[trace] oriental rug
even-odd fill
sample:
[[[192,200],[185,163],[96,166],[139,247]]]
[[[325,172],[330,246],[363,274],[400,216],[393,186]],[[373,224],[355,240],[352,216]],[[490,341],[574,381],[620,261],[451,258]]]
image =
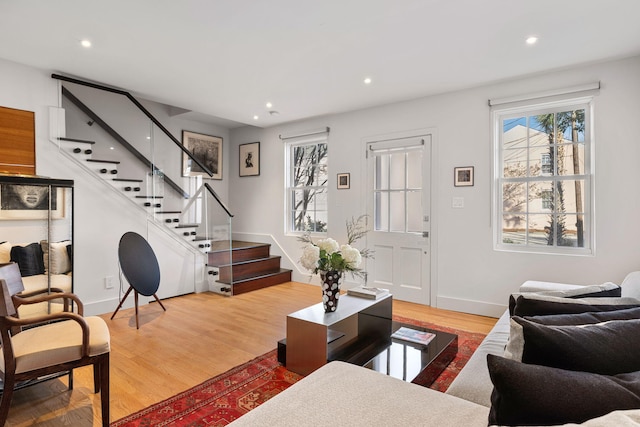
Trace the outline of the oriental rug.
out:
[[[302,376],[289,371],[278,363],[276,349],[232,369],[188,390],[112,423],[110,427],[201,427],[224,426],[261,404],[301,379]],[[445,391],[479,345],[485,335],[478,333],[473,333],[397,316],[394,316],[394,320],[427,328],[440,330],[458,335],[458,355],[429,388],[440,391]]]

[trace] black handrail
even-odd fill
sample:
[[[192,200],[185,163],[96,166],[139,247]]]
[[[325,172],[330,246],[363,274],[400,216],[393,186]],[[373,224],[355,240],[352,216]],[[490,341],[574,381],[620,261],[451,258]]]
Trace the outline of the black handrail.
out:
[[[209,184],[205,182],[204,185],[205,187],[208,191],[215,199],[218,203],[225,211],[230,218],[234,217],[234,215],[230,213],[229,209],[226,206],[220,199],[217,194]]]
[[[134,147],[123,137],[103,120],[94,112],[66,88],[62,86],[62,94],[82,111],[94,122],[108,133],[113,138],[131,153],[139,160],[153,171],[162,171]],[[180,186],[164,174],[164,181],[184,198],[189,198],[189,194],[184,191]]]
[[[128,92],[113,88],[68,77],[53,73],[51,76],[52,78],[97,89],[125,96],[141,111],[167,136],[192,160],[206,173],[212,178],[213,173],[196,158],[193,155],[178,139],[174,136],[141,104]]]

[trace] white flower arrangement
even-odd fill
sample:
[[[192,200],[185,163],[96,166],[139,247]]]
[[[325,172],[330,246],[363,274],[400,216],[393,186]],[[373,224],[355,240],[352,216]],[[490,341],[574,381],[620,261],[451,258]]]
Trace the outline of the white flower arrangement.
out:
[[[308,233],[298,239],[306,244],[300,259],[300,264],[306,269],[315,274],[327,271],[349,272],[356,276],[365,277],[366,273],[360,267],[363,258],[367,258],[371,256],[371,252],[366,249],[361,251],[351,245],[366,234],[365,220],[367,216],[361,216],[357,219],[353,219],[347,222],[347,229],[348,243],[341,245],[333,239],[329,238],[321,239],[315,244]]]

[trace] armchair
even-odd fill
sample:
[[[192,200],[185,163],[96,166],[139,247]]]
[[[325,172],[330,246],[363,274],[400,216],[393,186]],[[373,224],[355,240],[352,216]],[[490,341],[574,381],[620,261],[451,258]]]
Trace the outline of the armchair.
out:
[[[93,364],[95,393],[101,392],[102,425],[106,427],[109,423],[109,372],[110,336],[108,328],[104,320],[97,316],[83,317],[83,305],[76,295],[68,293],[57,293],[28,297],[12,295],[21,285],[6,275],[0,278],[0,336],[2,348],[0,350],[0,374],[4,387],[0,401],[0,425],[4,425],[7,419],[15,386],[18,382],[32,380],[56,373],[71,371],[75,368]],[[66,308],[71,300],[75,303],[78,313],[68,312],[60,312],[22,319],[18,318],[14,302],[14,298],[21,304],[30,304],[46,302],[63,298]]]

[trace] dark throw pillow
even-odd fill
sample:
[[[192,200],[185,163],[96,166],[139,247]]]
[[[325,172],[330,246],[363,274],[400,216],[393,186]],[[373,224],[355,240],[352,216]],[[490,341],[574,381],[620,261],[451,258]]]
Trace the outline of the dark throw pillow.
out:
[[[527,364],[489,354],[487,360],[490,376],[494,386],[491,398],[491,407],[489,415],[489,424],[502,426],[551,425],[570,423],[581,423],[589,419],[601,416],[615,410],[640,409],[640,372],[608,376],[584,372],[570,371],[550,367]]]
[[[24,277],[41,274],[44,274],[43,252],[39,243],[33,243],[26,246],[14,246],[11,250],[11,261],[16,262],[18,265],[22,276]]]
[[[637,341],[640,336],[640,319],[624,320],[615,320],[589,325],[543,325],[515,316],[511,320],[510,338],[505,351],[505,356],[524,363],[548,366],[564,369],[610,375],[640,371],[640,351],[636,351],[638,347]]]
[[[521,293],[517,293],[510,295],[509,302],[509,311],[511,315],[514,315],[514,309],[517,297],[521,295],[529,295],[533,294],[542,297],[558,297],[574,299],[579,298],[588,298],[621,297],[622,291],[620,286],[610,282],[609,282],[598,285],[583,286],[578,288],[565,290],[544,291]]]
[[[69,258],[71,267],[72,269],[73,263],[73,246],[74,245],[70,244],[66,246],[66,248],[67,254]]]
[[[589,298],[581,298],[577,299],[533,294],[522,294],[516,297],[512,315],[521,316],[531,316],[561,314],[572,314],[579,313],[609,311],[640,307],[640,300],[634,298],[624,297],[617,298],[613,297]]]
[[[598,323],[613,320],[619,320],[640,319],[640,307],[637,308],[623,309],[611,311],[599,312],[591,312],[571,314],[562,314],[538,316],[525,316],[524,319],[537,323],[547,325],[582,325]]]

